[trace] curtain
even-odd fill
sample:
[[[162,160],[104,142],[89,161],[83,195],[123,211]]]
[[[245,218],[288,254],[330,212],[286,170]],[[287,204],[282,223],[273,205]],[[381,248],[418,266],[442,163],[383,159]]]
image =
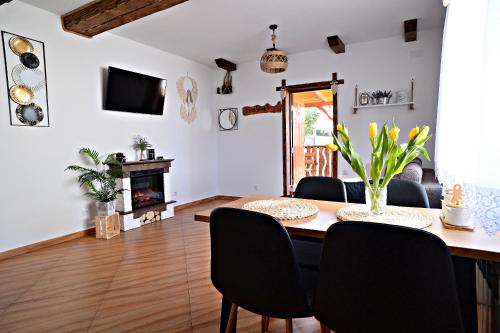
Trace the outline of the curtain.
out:
[[[465,204],[473,210],[475,223],[479,223],[487,233],[494,234],[500,230],[500,0],[451,0],[447,9],[443,40],[436,137],[436,167],[438,178],[449,189],[457,182],[463,186],[465,194]]]

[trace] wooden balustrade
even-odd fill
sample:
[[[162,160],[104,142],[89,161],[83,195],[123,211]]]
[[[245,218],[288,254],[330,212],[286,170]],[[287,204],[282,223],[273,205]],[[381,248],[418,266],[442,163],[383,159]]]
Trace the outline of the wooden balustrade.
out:
[[[332,168],[333,152],[327,149],[326,149],[324,145],[313,145],[309,146],[305,146],[305,170],[306,176],[332,176]]]

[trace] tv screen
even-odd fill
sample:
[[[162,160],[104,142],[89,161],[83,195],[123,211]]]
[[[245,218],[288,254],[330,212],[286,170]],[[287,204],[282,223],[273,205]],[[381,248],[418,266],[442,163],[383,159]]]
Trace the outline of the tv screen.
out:
[[[163,115],[163,109],[165,96],[166,80],[146,75],[125,70],[113,67],[109,67],[108,74],[107,88],[105,102],[105,109],[109,110],[159,115]]]

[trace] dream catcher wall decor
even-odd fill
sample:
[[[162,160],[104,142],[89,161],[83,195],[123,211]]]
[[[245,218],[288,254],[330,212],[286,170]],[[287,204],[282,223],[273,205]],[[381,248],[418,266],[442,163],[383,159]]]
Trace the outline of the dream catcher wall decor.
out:
[[[196,103],[198,96],[198,89],[196,81],[192,78],[187,75],[178,79],[176,84],[177,88],[178,94],[181,100],[180,112],[181,118],[189,124],[191,124],[196,118],[197,114]]]
[[[5,61],[6,76],[9,95],[10,121],[12,126],[49,127],[49,117],[46,76],[44,43],[39,41],[28,38],[11,33],[2,31],[2,38]]]

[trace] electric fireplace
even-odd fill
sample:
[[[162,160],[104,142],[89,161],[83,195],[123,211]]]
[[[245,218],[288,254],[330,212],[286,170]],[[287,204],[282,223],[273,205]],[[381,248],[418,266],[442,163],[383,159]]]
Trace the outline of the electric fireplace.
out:
[[[170,177],[169,172],[173,159],[155,160],[124,162],[121,166],[122,176],[116,179],[116,187],[125,190],[117,196],[116,205],[116,209],[120,216],[121,229],[125,231],[151,223],[161,221],[173,216],[173,204],[176,202],[171,198]]]
[[[132,202],[132,209],[134,210],[163,203],[165,202],[164,183],[164,169],[152,169],[150,170],[135,171],[130,173],[131,194]]]

